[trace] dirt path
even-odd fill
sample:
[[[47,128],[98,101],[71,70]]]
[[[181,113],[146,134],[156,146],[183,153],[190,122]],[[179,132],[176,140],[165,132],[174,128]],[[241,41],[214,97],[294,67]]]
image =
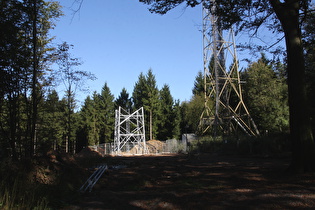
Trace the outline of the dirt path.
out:
[[[284,172],[289,163],[289,159],[255,158],[245,158],[230,156],[199,155],[191,157],[182,155],[180,156],[126,157],[112,157],[107,159],[108,163],[114,165],[122,164],[128,167],[117,170],[110,170],[103,175],[91,193],[84,195],[82,199],[70,207],[74,209],[278,209],[315,208],[315,177],[310,175],[296,176],[287,176]]]

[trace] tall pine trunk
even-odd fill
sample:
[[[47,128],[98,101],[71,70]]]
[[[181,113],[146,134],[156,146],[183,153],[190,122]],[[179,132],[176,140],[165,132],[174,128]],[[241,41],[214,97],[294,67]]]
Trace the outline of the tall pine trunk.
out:
[[[293,172],[299,173],[315,169],[315,153],[314,141],[312,133],[311,124],[307,100],[305,81],[305,61],[303,51],[301,30],[299,22],[299,1],[286,1],[286,3],[279,3],[281,1],[269,0],[275,11],[280,21],[284,31],[286,44],[288,65],[288,85],[289,97],[290,119],[290,136],[292,144],[292,161],[289,169]]]
[[[30,156],[33,156],[35,152],[36,136],[36,132],[37,112],[37,99],[38,97],[37,88],[38,61],[37,48],[37,0],[33,0],[33,12],[32,17],[33,27],[32,31],[33,41],[33,61],[32,82],[32,105],[31,124],[30,145]]]

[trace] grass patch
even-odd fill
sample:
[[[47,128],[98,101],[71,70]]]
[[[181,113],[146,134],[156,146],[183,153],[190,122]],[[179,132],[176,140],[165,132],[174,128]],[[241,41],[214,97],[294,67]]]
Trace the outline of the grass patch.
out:
[[[40,184],[29,181],[29,170],[26,169],[25,166],[21,166],[21,163],[18,164],[10,162],[10,165],[6,165],[9,163],[5,161],[1,163],[1,170],[0,174],[1,178],[0,189],[0,208],[3,209],[48,209],[48,200],[40,185]]]

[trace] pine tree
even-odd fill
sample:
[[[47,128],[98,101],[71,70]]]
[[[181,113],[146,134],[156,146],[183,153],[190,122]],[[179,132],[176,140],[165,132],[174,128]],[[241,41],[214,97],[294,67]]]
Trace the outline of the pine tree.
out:
[[[193,95],[199,95],[204,94],[204,77],[202,72],[200,71],[199,71],[197,76],[196,76],[194,84],[194,88],[192,90]]]
[[[113,141],[115,114],[114,97],[109,88],[107,84],[108,83],[105,83],[102,89],[100,96],[100,100],[98,106],[98,112],[100,116],[100,143],[107,143]]]
[[[44,83],[44,75],[48,59],[46,57],[50,48],[48,46],[51,40],[49,37],[49,30],[54,27],[54,20],[61,15],[60,8],[58,2],[47,2],[40,0],[26,0],[22,1],[12,0],[5,0],[0,2],[0,27],[6,30],[1,30],[0,37],[0,90],[0,95],[2,99],[7,100],[8,112],[7,129],[2,130],[11,148],[13,158],[17,160],[17,152],[15,147],[19,144],[24,147],[18,151],[29,155],[33,155],[34,142],[36,138],[35,134],[35,130],[37,115],[37,108],[38,104],[42,99],[42,87]],[[22,120],[25,115],[28,118]],[[23,114],[19,111],[23,109]],[[26,119],[26,125],[24,124]]]
[[[40,128],[38,131],[38,137],[42,141],[38,143],[39,148],[43,151],[47,150],[52,149],[56,150],[61,145],[62,139],[62,134],[64,130],[62,126],[63,119],[62,108],[59,99],[58,93],[54,90],[49,92],[45,100],[40,104],[39,109],[39,122]]]
[[[187,6],[194,7],[200,4],[206,8],[211,9],[211,13],[219,17],[219,23],[224,30],[234,25],[238,31],[245,31],[249,32],[255,37],[262,27],[274,33],[283,33],[285,39],[287,59],[287,67],[288,77],[287,81],[288,87],[288,101],[290,109],[290,139],[292,143],[292,159],[289,171],[296,173],[301,173],[309,171],[315,171],[315,145],[312,127],[312,119],[308,108],[308,97],[307,93],[305,71],[306,69],[304,51],[302,40],[302,34],[301,25],[308,17],[313,8],[310,0],[271,0],[267,1],[255,0],[244,0],[240,1],[220,0],[213,1],[209,0],[200,1],[194,0],[174,0],[170,1],[152,0],[138,0],[151,6],[150,11],[156,13],[165,14],[170,10],[185,2]],[[262,47],[257,47],[260,51]]]
[[[156,137],[158,130],[157,132],[158,119],[160,112],[159,95],[159,91],[157,87],[155,77],[151,69],[150,68],[146,76],[145,91],[145,96],[142,100],[143,102],[144,108],[149,114],[149,135],[150,139],[154,139]]]
[[[151,139],[155,138],[158,132],[157,129],[159,114],[160,105],[159,102],[159,91],[156,84],[156,80],[151,69],[150,68],[148,72],[145,77],[142,72],[141,74],[140,74],[134,88],[132,96],[133,102],[135,109],[140,109],[138,108],[144,107],[145,113],[145,128],[150,130],[145,134],[149,134],[149,139]]]
[[[119,106],[128,111],[128,109],[130,113],[131,112],[132,106],[131,98],[129,98],[129,94],[125,88],[123,88],[118,97],[115,101],[115,106],[117,110]]]
[[[99,144],[99,142],[100,136],[99,138],[100,130],[100,122],[97,104],[99,99],[99,95],[95,92],[94,91],[92,98],[89,96],[85,99],[84,104],[80,112],[81,120],[81,124],[80,126],[83,131],[82,132],[84,136],[84,139],[82,136],[80,145],[87,146],[91,145],[93,146]]]
[[[173,131],[175,127],[175,117],[173,108],[174,104],[174,101],[172,96],[171,95],[170,91],[169,86],[165,84],[160,91],[160,104],[161,106],[159,123],[158,128],[158,136],[157,136],[159,140],[165,140],[173,138]]]
[[[134,110],[136,110],[142,107],[143,107],[143,98],[145,97],[146,79],[142,72],[141,72],[138,78],[138,81],[135,83],[132,95],[133,107]]]

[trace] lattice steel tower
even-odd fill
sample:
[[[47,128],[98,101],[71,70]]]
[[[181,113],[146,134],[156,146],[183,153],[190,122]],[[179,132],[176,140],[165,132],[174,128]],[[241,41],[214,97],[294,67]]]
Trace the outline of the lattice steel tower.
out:
[[[123,152],[128,152],[133,149],[136,154],[143,154],[147,153],[145,137],[144,113],[143,107],[137,110],[130,114],[129,112],[120,107],[115,111],[115,116],[114,151],[114,153],[119,154]]]
[[[203,134],[210,131],[215,136],[220,135],[228,135],[233,133],[239,128],[249,135],[254,136],[259,135],[259,132],[246,107],[243,100],[238,61],[236,51],[235,39],[233,29],[226,30],[222,30],[219,17],[215,15],[215,0],[203,1],[203,51],[204,73],[204,109],[200,117],[199,132]]]

